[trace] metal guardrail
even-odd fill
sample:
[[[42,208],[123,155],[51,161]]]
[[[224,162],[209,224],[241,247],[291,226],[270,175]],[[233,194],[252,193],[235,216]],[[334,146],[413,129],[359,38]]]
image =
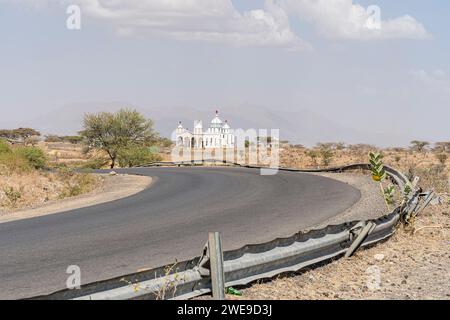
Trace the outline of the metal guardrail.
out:
[[[214,254],[210,253],[209,246],[217,248],[217,243],[206,245],[201,256],[172,265],[165,266],[104,281],[83,285],[80,289],[64,290],[49,295],[36,297],[32,299],[67,299],[84,300],[125,299],[187,299],[213,291],[212,279],[217,278],[216,274],[211,277],[211,270],[222,269],[225,280],[225,286],[245,285],[259,279],[270,278],[282,273],[297,271],[305,267],[330,260],[344,255],[349,256],[361,246],[365,247],[389,238],[395,231],[397,225],[404,214],[418,213],[431,201],[432,193],[423,193],[419,190],[414,190],[406,203],[384,216],[377,219],[365,221],[355,221],[337,225],[331,225],[319,230],[313,230],[306,233],[300,232],[290,237],[276,239],[270,242],[245,246],[236,250],[223,252],[223,265],[218,267],[216,259],[212,260]],[[279,170],[299,172],[339,172],[358,169],[369,170],[369,164],[354,164],[352,165],[321,170],[305,170],[285,168]],[[389,167],[385,167],[386,172],[403,190],[404,184],[412,184],[401,172]],[[188,165],[188,163],[169,163],[173,165]],[[261,168],[254,166],[245,166],[234,164],[249,168]],[[420,198],[426,199],[421,203]],[[151,165],[161,165],[161,163]]]

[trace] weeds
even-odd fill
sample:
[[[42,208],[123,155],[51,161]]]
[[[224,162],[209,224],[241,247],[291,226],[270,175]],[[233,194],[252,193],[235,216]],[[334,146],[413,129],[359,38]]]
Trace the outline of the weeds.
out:
[[[17,201],[22,197],[22,193],[19,191],[13,188],[13,187],[8,186],[3,188],[3,192],[8,200],[10,204],[10,206],[15,207],[16,207]]]
[[[58,174],[60,178],[63,182],[65,186],[64,190],[58,195],[60,199],[77,196],[91,191],[95,185],[96,185],[97,181],[95,177],[88,173],[76,173],[69,169],[63,168],[65,169],[59,169]]]

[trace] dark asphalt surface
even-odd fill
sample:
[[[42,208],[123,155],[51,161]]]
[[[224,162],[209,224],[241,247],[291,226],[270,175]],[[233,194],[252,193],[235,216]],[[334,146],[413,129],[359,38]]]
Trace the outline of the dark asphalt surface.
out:
[[[151,187],[133,196],[107,203],[57,214],[0,224],[0,299],[15,299],[50,293],[65,287],[67,277],[66,270],[69,265],[78,265],[81,269],[81,282],[86,283],[131,273],[143,268],[154,267],[190,258],[199,255],[206,240],[208,231],[221,231],[225,250],[292,235],[303,228],[312,226],[344,211],[360,199],[360,192],[349,185],[322,177],[302,173],[280,172],[274,176],[259,176],[259,170],[238,168],[141,168],[117,171],[152,176],[155,180]]]

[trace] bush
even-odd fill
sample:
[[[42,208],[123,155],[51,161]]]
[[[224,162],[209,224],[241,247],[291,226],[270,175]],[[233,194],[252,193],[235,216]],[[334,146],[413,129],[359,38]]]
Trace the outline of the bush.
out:
[[[446,162],[448,158],[448,155],[446,153],[442,152],[443,153],[438,153],[437,152],[436,157],[440,163],[440,164],[445,165]]]
[[[18,200],[22,197],[22,193],[20,191],[16,190],[12,187],[6,187],[2,189],[11,206],[14,207],[16,206]]]
[[[331,149],[325,148],[321,148],[319,151],[320,156],[322,161],[322,165],[325,166],[327,166],[331,164],[332,160],[333,160],[334,154]]]
[[[101,169],[108,165],[109,164],[109,160],[102,158],[93,158],[95,159],[91,159],[81,165],[81,168],[84,169]]]
[[[5,153],[11,153],[12,151],[9,145],[5,140],[1,139],[0,140],[0,154]]]
[[[150,148],[142,147],[132,147],[123,149],[118,152],[118,162],[121,167],[131,167],[143,165],[153,162],[162,160],[158,154],[153,153]]]
[[[52,143],[61,142],[62,140],[62,138],[56,135],[49,135],[45,136],[45,142]]]
[[[47,160],[45,153],[39,148],[35,147],[21,147],[16,150],[17,154],[21,155],[22,156],[27,160],[30,165],[36,169],[42,169],[46,166]]]
[[[67,169],[60,169],[57,171],[60,178],[64,183],[64,189],[59,196],[60,199],[77,196],[91,191],[95,187],[97,183],[96,177],[88,173],[76,173],[71,170],[66,168]]]
[[[78,144],[82,142],[83,140],[84,139],[80,136],[64,136],[60,138],[65,142],[67,142],[73,144]]]
[[[11,151],[12,152],[6,152],[0,153],[0,165],[4,166],[7,170],[5,174],[9,172],[15,172],[19,173],[31,171],[31,167],[29,163],[26,158],[19,154]]]

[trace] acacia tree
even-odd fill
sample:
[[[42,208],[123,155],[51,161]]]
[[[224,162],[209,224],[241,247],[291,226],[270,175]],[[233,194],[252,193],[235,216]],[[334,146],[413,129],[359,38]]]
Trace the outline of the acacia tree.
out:
[[[18,128],[16,129],[10,130],[4,129],[0,130],[0,137],[6,138],[9,139],[16,139],[20,138],[24,141],[29,138],[34,137],[38,137],[42,134],[40,132],[34,129],[30,128]]]
[[[422,152],[426,150],[426,147],[430,145],[430,143],[426,141],[422,141],[414,140],[415,141],[411,141],[412,149],[418,151],[418,152]]]
[[[41,136],[41,133],[38,131],[34,129],[30,128],[17,128],[19,129],[14,129],[13,132],[14,135],[19,137],[23,140],[25,140],[31,137],[37,137]]]
[[[135,110],[127,109],[122,109],[115,113],[105,112],[84,115],[83,129],[80,133],[89,149],[95,148],[105,151],[108,155],[111,161],[111,168],[115,167],[117,157],[120,151],[126,149],[151,145],[155,140],[157,136],[153,129],[153,122]]]

